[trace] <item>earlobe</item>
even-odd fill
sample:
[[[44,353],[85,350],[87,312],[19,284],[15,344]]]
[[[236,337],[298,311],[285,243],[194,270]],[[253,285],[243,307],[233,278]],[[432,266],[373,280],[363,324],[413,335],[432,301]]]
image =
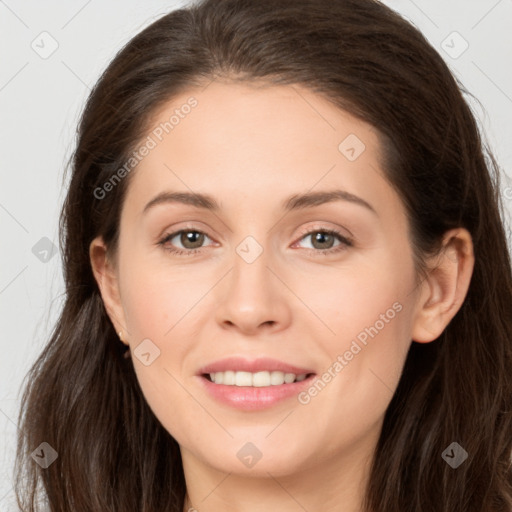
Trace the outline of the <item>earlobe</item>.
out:
[[[97,237],[91,243],[89,249],[90,260],[93,273],[99,289],[105,308],[114,328],[116,333],[123,332],[127,332],[123,310],[120,298],[119,285],[118,277],[113,264],[108,258],[106,245],[101,237]],[[123,338],[122,342],[128,345],[127,341]]]
[[[440,254],[430,261],[428,275],[422,284],[422,290],[416,306],[417,310],[411,335],[412,340],[421,343],[428,343],[438,338],[461,307],[468,291],[474,266],[474,256],[471,236],[467,230],[462,228],[458,228],[445,233]]]

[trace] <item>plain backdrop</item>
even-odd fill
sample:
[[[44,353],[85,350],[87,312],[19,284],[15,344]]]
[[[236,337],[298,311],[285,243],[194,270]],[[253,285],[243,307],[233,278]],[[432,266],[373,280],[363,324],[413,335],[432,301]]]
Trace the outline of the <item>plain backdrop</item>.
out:
[[[58,215],[64,197],[63,172],[74,146],[77,120],[90,89],[118,50],[138,32],[164,14],[188,3],[184,1],[86,0],[23,0],[0,0],[0,167],[1,177],[0,200],[1,257],[0,272],[0,511],[16,511],[12,484],[13,464],[17,431],[17,419],[22,382],[29,368],[45,344],[62,304],[63,284],[58,246]],[[512,0],[388,0],[383,2],[401,13],[421,30],[465,86],[481,103],[468,99],[502,170],[503,180],[502,192],[508,213],[512,210],[512,143]]]

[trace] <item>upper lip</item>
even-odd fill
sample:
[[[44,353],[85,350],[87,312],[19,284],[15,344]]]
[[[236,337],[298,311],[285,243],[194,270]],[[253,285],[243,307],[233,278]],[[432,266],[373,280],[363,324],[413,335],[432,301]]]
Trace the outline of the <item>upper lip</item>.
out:
[[[199,375],[227,371],[244,371],[252,373],[263,371],[280,371],[286,373],[292,373],[296,375],[314,373],[311,369],[303,368],[270,358],[260,358],[251,360],[241,357],[234,356],[216,361],[205,366],[199,369]]]

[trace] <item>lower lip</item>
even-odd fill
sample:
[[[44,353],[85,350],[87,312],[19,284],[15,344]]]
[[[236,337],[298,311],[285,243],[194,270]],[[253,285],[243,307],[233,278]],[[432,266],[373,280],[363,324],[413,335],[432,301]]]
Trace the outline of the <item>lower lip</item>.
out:
[[[298,395],[305,387],[309,386],[315,375],[313,374],[302,381],[288,384],[277,385],[273,385],[262,387],[255,387],[215,384],[202,375],[198,377],[206,390],[213,398],[220,402],[242,410],[259,410],[271,407],[277,403]]]

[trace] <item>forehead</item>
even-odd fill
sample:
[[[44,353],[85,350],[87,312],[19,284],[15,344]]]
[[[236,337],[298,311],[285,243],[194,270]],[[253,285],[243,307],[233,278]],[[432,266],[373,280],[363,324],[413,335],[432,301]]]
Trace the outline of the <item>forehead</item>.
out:
[[[193,88],[176,96],[154,113],[148,130],[142,141],[151,141],[151,148],[136,166],[128,192],[129,203],[143,209],[142,201],[147,201],[165,188],[193,192],[220,192],[228,196],[249,194],[253,197],[259,197],[268,203],[271,191],[280,191],[287,196],[308,190],[341,187],[350,192],[365,191],[367,196],[378,194],[386,183],[379,164],[381,147],[377,131],[370,125],[341,110],[322,97],[301,86],[274,86],[212,81],[205,89]]]

